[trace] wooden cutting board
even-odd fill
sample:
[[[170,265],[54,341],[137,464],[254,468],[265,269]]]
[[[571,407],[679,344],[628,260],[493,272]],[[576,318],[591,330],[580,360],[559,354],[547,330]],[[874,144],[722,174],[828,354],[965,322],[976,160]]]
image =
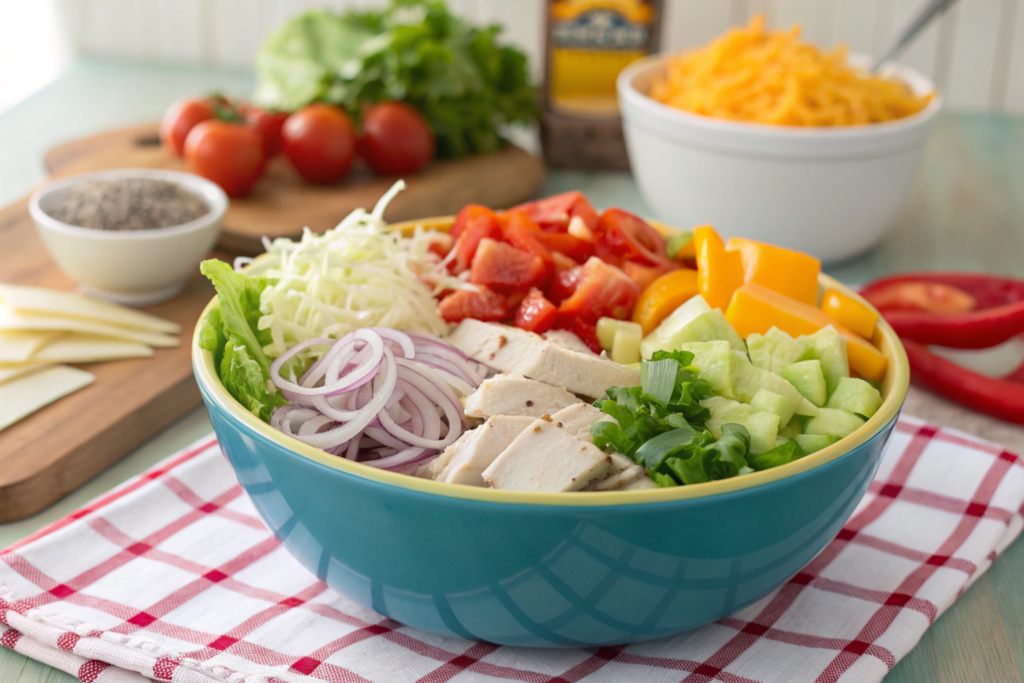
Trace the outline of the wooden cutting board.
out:
[[[58,401],[0,432],[0,524],[29,516],[72,491],[200,404],[201,398],[191,372],[190,343],[197,318],[214,293],[211,284],[197,272],[183,293],[168,302],[142,309],[182,325],[180,347],[156,350],[152,357],[76,366],[91,372],[97,379],[89,386]],[[77,285],[53,264],[36,233],[28,213],[25,199],[0,210],[0,281],[73,291]],[[230,259],[229,254],[219,253],[214,256]]]
[[[214,292],[198,271],[184,292],[166,303],[143,309],[183,325],[180,348],[156,350],[153,357],[79,366],[95,375],[96,382],[0,432],[0,524],[29,516],[68,494],[202,402],[191,371],[190,342],[197,319]],[[320,231],[333,227],[354,208],[371,208],[396,179],[376,177],[363,168],[335,187],[309,186],[300,180],[283,157],[271,162],[255,192],[245,199],[233,200],[227,214],[219,252],[213,255],[230,261],[236,254],[262,252],[261,237],[298,236],[304,226]],[[394,221],[453,213],[469,202],[504,208],[528,199],[539,189],[544,170],[541,162],[516,146],[491,155],[434,164],[407,179],[409,187],[389,206],[386,219]],[[170,156],[156,143],[156,124],[110,132],[63,145],[48,152],[45,165],[56,176],[117,167],[184,169],[182,160]],[[77,285],[54,265],[37,236],[24,200],[0,210],[0,281],[73,291]]]
[[[315,186],[303,182],[282,154],[269,163],[264,176],[249,197],[232,200],[225,219],[220,246],[236,253],[254,254],[263,252],[261,237],[297,237],[306,226],[319,232],[332,228],[355,208],[370,209],[398,178],[376,176],[363,165],[338,184],[330,186]],[[543,162],[518,147],[509,144],[505,149],[492,154],[433,163],[419,173],[405,177],[408,187],[391,202],[384,218],[391,222],[456,213],[464,205],[474,203],[499,208],[507,208],[531,198],[539,188],[544,176]],[[46,155],[45,162],[51,174],[64,175],[111,168],[138,167],[186,170],[183,160],[167,153],[158,143],[156,123],[111,132],[71,142],[55,148]]]

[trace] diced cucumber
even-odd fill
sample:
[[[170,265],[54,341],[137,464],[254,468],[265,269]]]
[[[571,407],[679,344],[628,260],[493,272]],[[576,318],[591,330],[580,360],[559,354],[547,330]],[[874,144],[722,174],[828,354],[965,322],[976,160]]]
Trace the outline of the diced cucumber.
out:
[[[779,415],[759,411],[748,405],[719,397],[702,400],[702,405],[710,410],[711,416],[706,425],[716,439],[722,437],[722,425],[730,423],[742,424],[747,429],[751,437],[750,452],[755,454],[765,452],[775,447],[779,424]]]
[[[780,419],[780,424],[788,424],[795,412],[793,407],[788,400],[781,395],[763,388],[756,392],[749,405],[755,409],[779,415]]]
[[[596,332],[599,344],[601,348],[607,351],[611,351],[614,345],[614,337],[619,328],[620,321],[614,318],[608,317],[601,317],[598,321],[596,327]]]
[[[729,342],[731,347],[735,350],[745,353],[746,348],[742,339],[725,317],[721,309],[715,309],[699,316],[668,338],[665,349],[669,350],[677,348],[680,344],[692,342],[721,340]]]
[[[835,328],[830,325],[809,336],[803,336],[797,339],[807,350],[800,360],[808,360],[815,359],[820,361],[822,370],[826,383],[827,394],[831,394],[838,385],[840,379],[850,376],[847,352],[847,339],[836,332]]]
[[[694,354],[693,364],[698,370],[700,378],[705,380],[709,383],[714,394],[728,399],[737,399],[734,387],[737,368],[743,358],[733,350],[727,341],[711,341],[709,342],[693,342],[680,345],[679,350],[689,351]]]
[[[848,412],[826,408],[821,408],[820,415],[809,420],[805,426],[805,435],[829,435],[842,438],[852,433],[866,422],[863,418]]]
[[[799,407],[795,411],[797,415],[807,417],[813,417],[819,414],[820,409],[805,398],[804,397]]]
[[[754,454],[763,453],[776,447],[777,435],[780,421],[778,415],[761,411],[757,411],[740,423],[747,429],[751,437],[750,453]]]
[[[819,359],[813,359],[790,364],[783,371],[782,376],[794,386],[804,398],[817,407],[824,407],[827,396],[827,385]]]
[[[791,438],[779,435],[777,435],[776,440],[776,447],[780,446],[791,441]]]
[[[645,338],[641,345],[641,352],[645,358],[650,358],[656,350],[677,350],[681,344],[693,342],[722,340],[729,342],[733,349],[746,353],[746,348],[742,339],[725,317],[721,309],[708,310],[691,318],[683,325],[678,325],[679,321],[689,317],[693,311],[702,308],[699,304],[703,302],[703,298],[698,295],[689,301],[699,300],[690,310],[673,321],[671,316]],[[685,308],[690,302],[679,308]]]
[[[667,317],[662,321],[658,327],[645,337],[641,344],[641,354],[644,359],[650,359],[656,350],[675,350],[669,348],[670,339],[684,327],[698,317],[712,310],[701,295],[696,295],[677,308]]]
[[[802,434],[794,436],[794,439],[799,445],[805,454],[810,454],[831,445],[839,440],[838,437],[830,435],[821,435]]]
[[[749,357],[752,363],[756,366],[774,373],[781,375],[785,366],[797,361],[805,352],[804,346],[789,335],[773,326],[765,335],[755,334],[749,335],[746,340]]]
[[[613,344],[609,356],[612,361],[625,365],[640,362],[640,344],[643,336],[640,324],[621,320],[614,335]]]
[[[826,407],[856,414],[865,418],[871,418],[882,404],[882,398],[880,392],[865,380],[847,377],[840,380],[835,390],[829,398]]]
[[[737,374],[734,380],[734,391],[738,400],[749,403],[760,388],[783,396],[790,404],[793,411],[797,412],[803,402],[803,398],[799,391],[790,383],[780,376],[758,367],[754,366],[745,358],[740,358],[737,364]]]
[[[795,417],[779,430],[779,436],[783,436],[790,438],[803,434],[803,426],[799,419]]]
[[[745,417],[757,411],[748,405],[740,403],[736,401],[719,396],[713,396],[709,398],[701,401],[701,405],[709,410],[711,414],[711,419],[715,420],[724,421],[733,416],[740,417]]]

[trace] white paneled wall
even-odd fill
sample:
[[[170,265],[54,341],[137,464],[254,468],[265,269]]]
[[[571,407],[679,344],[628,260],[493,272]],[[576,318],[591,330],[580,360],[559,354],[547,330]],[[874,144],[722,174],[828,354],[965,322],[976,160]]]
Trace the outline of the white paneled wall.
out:
[[[58,14],[69,31],[72,49],[81,54],[134,57],[156,60],[237,65],[249,65],[265,35],[286,18],[308,7],[368,7],[382,4],[385,0],[57,0]],[[934,79],[944,91],[950,107],[1024,112],[1024,0],[961,0],[956,7],[927,30],[902,59]],[[858,52],[879,54],[926,0],[665,0],[663,47],[674,51],[700,45],[736,22],[745,22],[750,15],[762,12],[774,27],[801,23],[808,38],[826,46],[842,41]],[[508,39],[526,49],[538,74],[541,68],[543,0],[448,0],[453,7],[473,21],[505,24]]]

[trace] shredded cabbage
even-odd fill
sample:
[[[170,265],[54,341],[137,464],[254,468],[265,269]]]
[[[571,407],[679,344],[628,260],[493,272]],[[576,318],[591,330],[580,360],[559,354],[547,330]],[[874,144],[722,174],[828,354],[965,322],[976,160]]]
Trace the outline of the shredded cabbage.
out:
[[[450,326],[439,316],[434,295],[446,289],[466,288],[467,284],[448,274],[431,245],[440,244],[446,252],[452,244],[449,235],[418,226],[410,239],[387,229],[382,215],[388,203],[406,184],[399,180],[379,201],[373,211],[355,210],[335,228],[319,235],[306,228],[299,241],[283,238],[263,241],[267,253],[256,258],[246,271],[249,276],[264,277],[273,282],[261,292],[258,329],[270,331],[272,342],[263,349],[269,357],[276,358],[296,344],[318,337],[338,338],[358,328],[374,326],[418,331],[444,337]],[[319,356],[324,349],[312,349],[307,361]]]

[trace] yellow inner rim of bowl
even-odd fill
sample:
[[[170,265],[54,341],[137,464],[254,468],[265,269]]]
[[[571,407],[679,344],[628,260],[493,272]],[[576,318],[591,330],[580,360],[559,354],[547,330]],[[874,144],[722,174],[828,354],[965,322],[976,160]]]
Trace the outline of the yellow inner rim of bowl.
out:
[[[221,408],[259,435],[302,457],[353,476],[422,493],[475,501],[534,505],[587,506],[623,505],[677,501],[740,491],[806,472],[836,459],[868,441],[897,416],[907,393],[910,373],[906,354],[896,334],[881,317],[873,341],[890,362],[882,383],[883,405],[859,430],[834,444],[786,465],[729,479],[687,486],[629,491],[560,493],[527,493],[444,483],[383,470],[326,453],[290,437],[261,421],[231,396],[218,377],[214,366],[212,354],[199,346],[199,324],[193,338],[193,360],[198,379]],[[449,216],[423,219],[394,224],[391,229],[408,233],[417,227],[447,231],[455,219]],[[819,278],[819,287],[836,289],[866,304],[857,294],[832,278],[823,274]],[[676,229],[651,220],[652,225],[665,234]],[[215,296],[203,312],[203,318],[218,301]]]

